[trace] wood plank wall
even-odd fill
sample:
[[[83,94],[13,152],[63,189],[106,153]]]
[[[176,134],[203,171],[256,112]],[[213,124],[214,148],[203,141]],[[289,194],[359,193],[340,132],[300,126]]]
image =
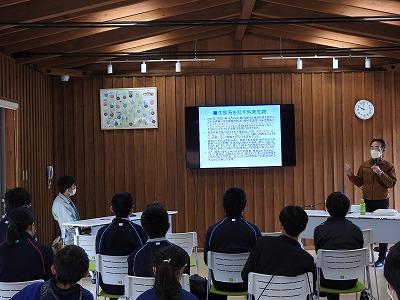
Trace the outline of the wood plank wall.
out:
[[[175,219],[175,231],[197,230],[202,244],[206,228],[223,216],[221,200],[224,190],[232,186],[243,187],[247,194],[248,202],[245,214],[247,218],[266,231],[279,230],[278,215],[282,207],[289,204],[307,205],[316,204],[318,209],[328,194],[334,191],[343,191],[353,200],[358,201],[362,193],[344,178],[343,166],[345,161],[357,168],[363,160],[369,158],[369,142],[372,137],[383,137],[387,142],[386,159],[394,163],[400,174],[400,72],[350,72],[346,73],[286,73],[121,77],[96,77],[88,79],[75,79],[64,85],[56,79],[53,83],[55,124],[54,132],[56,176],[64,174],[75,176],[78,185],[77,202],[82,217],[98,217],[109,213],[108,209],[113,193],[121,191],[131,192],[136,200],[138,210],[142,210],[146,203],[157,200],[163,203],[167,209],[178,210],[179,214]],[[296,119],[297,167],[239,170],[186,170],[185,165],[184,106],[200,105],[263,104],[266,103],[294,103]],[[100,131],[99,88],[142,87],[155,85],[158,89],[159,128],[155,130],[124,130]],[[356,101],[364,98],[372,100],[376,108],[375,116],[369,121],[360,121],[354,116],[353,106]],[[391,203],[400,210],[400,183],[395,188]]]
[[[37,234],[42,241],[49,242],[54,233],[54,226],[51,216],[51,206],[54,193],[53,188],[48,191],[46,177],[46,166],[53,164],[53,108],[51,78],[25,66],[15,64],[13,60],[0,54],[0,98],[20,103],[19,109],[15,112],[7,112],[6,119],[7,134],[14,134],[13,138],[8,135],[7,142],[11,143],[15,137],[15,146],[7,145],[8,162],[7,166],[16,168],[7,172],[15,178],[7,178],[7,188],[11,188],[16,185],[25,187],[32,194],[32,206],[36,216]]]

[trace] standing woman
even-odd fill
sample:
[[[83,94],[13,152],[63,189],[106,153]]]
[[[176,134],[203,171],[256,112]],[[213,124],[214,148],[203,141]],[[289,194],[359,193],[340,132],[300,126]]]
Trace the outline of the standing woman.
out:
[[[19,207],[12,210],[9,214],[9,222],[6,237],[6,241],[0,244],[0,282],[14,282],[27,281],[41,279],[46,280],[51,277],[51,266],[53,263],[53,252],[50,246],[43,245],[36,241],[34,237],[35,233],[34,218],[30,209],[26,207]]]
[[[187,255],[185,250],[169,245],[156,250],[152,253],[153,257],[153,270],[155,277],[154,287],[140,295],[136,300],[198,300],[197,297],[183,289],[180,284],[180,280],[187,263]]]

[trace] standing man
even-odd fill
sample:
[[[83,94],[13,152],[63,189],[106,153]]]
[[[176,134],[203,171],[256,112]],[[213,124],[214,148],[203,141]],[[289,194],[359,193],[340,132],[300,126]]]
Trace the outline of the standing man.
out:
[[[354,175],[351,167],[349,164],[345,164],[345,171],[351,182],[362,189],[362,190],[367,212],[372,212],[378,209],[387,209],[389,206],[389,189],[394,187],[397,181],[394,166],[393,164],[383,159],[386,147],[386,142],[382,139],[372,139],[370,146],[371,159],[363,162],[358,170],[357,175]],[[379,255],[378,259],[375,263],[375,267],[383,267],[385,258],[386,258],[387,244],[381,243],[379,245]]]
[[[57,186],[58,184],[59,194],[55,199],[52,206],[52,214],[54,218],[58,223],[60,228],[61,233],[61,237],[63,240],[63,245],[69,245],[73,244],[74,240],[74,228],[69,226],[63,226],[62,223],[75,221],[80,220],[79,212],[74,204],[70,198],[70,197],[75,195],[77,191],[74,178],[70,176],[63,176],[58,179]]]

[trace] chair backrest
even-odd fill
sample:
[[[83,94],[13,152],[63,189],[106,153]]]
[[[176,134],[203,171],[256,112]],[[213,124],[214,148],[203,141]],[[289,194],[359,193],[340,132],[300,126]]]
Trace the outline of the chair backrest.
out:
[[[116,285],[124,285],[124,279],[128,272],[128,261],[127,263],[128,256],[112,256],[97,254],[96,257],[96,271],[101,274],[103,283],[107,284]]]
[[[33,281],[17,282],[0,282],[0,299],[11,299],[14,295],[27,286],[33,283],[38,282],[43,282],[43,280],[31,280]]]
[[[372,229],[363,229],[362,231],[364,244],[363,247],[367,248],[371,246],[373,243],[373,233]]]
[[[213,252],[209,251],[208,254],[207,265],[210,271],[212,270],[215,280],[220,282],[239,283],[243,282],[241,277],[241,273],[246,262],[249,256],[249,253],[229,254]]]
[[[74,245],[80,246],[87,253],[89,260],[95,261],[96,259],[96,253],[95,248],[96,236],[90,235],[74,235]]]
[[[130,276],[126,276],[125,279],[125,295],[123,296],[127,297],[132,300],[135,299],[144,292],[154,287],[154,277],[146,277]],[[189,275],[187,274],[183,274],[181,279],[180,282],[183,289],[189,292],[190,292],[189,279]]]
[[[367,248],[361,248],[363,249],[349,250],[329,250],[319,249],[317,253],[317,257],[316,266],[322,270],[323,274],[326,279],[337,280],[344,280],[355,279],[363,276],[367,266],[369,265],[369,254]]]
[[[193,250],[198,247],[197,238],[197,233],[195,232],[187,232],[185,233],[167,233],[166,236],[167,240],[174,244],[179,246],[185,250],[188,254],[190,257],[193,253]]]
[[[254,296],[254,299],[279,299],[302,300],[306,300],[308,295],[312,294],[313,280],[313,275],[311,272],[293,277],[277,276],[256,273],[250,272],[248,279],[248,293]]]
[[[261,233],[263,237],[264,236],[271,236],[275,237],[273,236],[278,236],[282,235],[282,232],[280,231],[278,232],[263,232]]]

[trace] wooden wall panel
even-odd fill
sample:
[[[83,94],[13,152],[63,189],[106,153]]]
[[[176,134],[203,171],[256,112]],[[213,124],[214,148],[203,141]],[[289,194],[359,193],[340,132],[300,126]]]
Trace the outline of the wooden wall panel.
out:
[[[395,72],[302,73],[229,74],[133,77],[97,77],[90,79],[75,79],[64,87],[56,79],[53,85],[58,104],[54,106],[56,115],[60,112],[59,106],[65,107],[64,118],[60,117],[55,130],[58,134],[64,133],[64,139],[55,138],[56,162],[64,165],[57,168],[76,176],[78,187],[77,202],[83,217],[101,216],[109,213],[108,209],[113,193],[125,190],[131,192],[136,200],[138,210],[142,210],[147,203],[157,200],[165,204],[166,208],[179,210],[179,215],[175,219],[175,231],[198,230],[201,244],[207,227],[223,216],[222,197],[224,190],[231,186],[243,187],[249,197],[245,214],[247,218],[259,225],[262,230],[269,231],[280,230],[278,215],[282,207],[289,204],[314,205],[319,208],[328,194],[334,191],[343,191],[356,203],[362,194],[344,177],[343,166],[346,161],[356,169],[363,160],[369,157],[368,141],[373,137],[384,137],[388,143],[387,159],[395,163],[399,171],[400,143],[397,137],[400,127],[400,91],[398,87],[400,74]],[[295,104],[297,161],[296,167],[228,170],[186,170],[185,165],[184,106],[197,105],[264,104],[262,103],[291,103]],[[140,86],[157,86],[158,92],[159,129],[146,130],[100,131],[99,88],[139,87]],[[372,120],[364,121],[358,120],[353,113],[354,102],[362,98],[371,99],[376,105],[376,114]],[[400,209],[400,185],[397,185],[393,193],[394,207]]]
[[[51,79],[32,69],[18,65],[10,58],[0,55],[0,98],[19,103],[19,109],[15,112],[7,112],[7,121],[13,122],[15,116],[14,128],[8,132],[7,143],[12,152],[8,153],[9,163],[16,167],[9,175],[14,178],[7,178],[7,187],[23,186],[32,194],[32,206],[36,217],[37,235],[42,241],[49,242],[54,234],[54,226],[48,226],[52,223],[51,208],[54,192],[53,187],[49,190],[47,186],[46,165],[54,165],[53,152],[53,108]]]

